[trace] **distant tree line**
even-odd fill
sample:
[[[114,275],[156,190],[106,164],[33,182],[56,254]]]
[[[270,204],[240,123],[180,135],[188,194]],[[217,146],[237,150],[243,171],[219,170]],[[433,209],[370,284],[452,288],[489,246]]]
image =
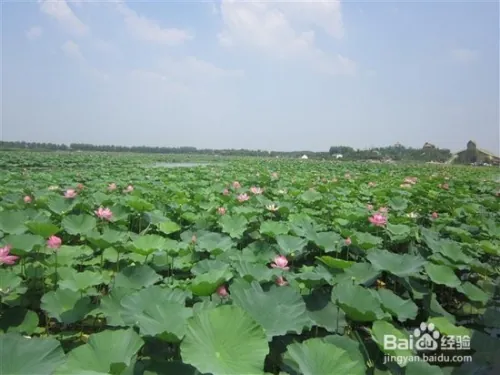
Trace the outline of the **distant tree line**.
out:
[[[325,159],[340,154],[343,160],[383,160],[385,159],[415,161],[437,161],[442,162],[447,160],[451,157],[451,153],[449,149],[427,148],[417,149],[400,146],[393,146],[378,148],[373,148],[366,150],[356,149],[346,146],[331,146],[328,152],[295,151],[284,152],[257,150],[237,149],[224,149],[220,150],[208,149],[198,149],[194,147],[166,147],[134,146],[96,145],[80,143],[62,144],[32,142],[12,141],[0,141],[0,150],[26,149],[42,151],[87,151],[110,152],[123,152],[153,154],[196,154],[230,156],[250,156],[273,157],[300,157],[305,154],[310,158],[321,158]]]
[[[331,146],[328,154],[333,155],[341,154],[343,159],[354,160],[384,160],[389,159],[397,161],[418,161],[427,162],[429,161],[444,162],[450,159],[452,155],[451,151],[448,149],[440,149],[435,147],[423,148],[408,148],[402,145],[395,146],[391,146],[365,149],[355,149],[345,146]]]

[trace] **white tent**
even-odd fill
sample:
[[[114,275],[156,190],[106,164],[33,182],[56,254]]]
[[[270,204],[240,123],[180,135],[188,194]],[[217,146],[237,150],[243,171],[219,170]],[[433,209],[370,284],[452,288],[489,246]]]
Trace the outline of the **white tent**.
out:
[[[301,158],[302,159],[308,159],[308,156],[304,154]]]
[[[344,158],[343,157],[343,155],[341,154],[337,154],[335,155],[336,159]]]

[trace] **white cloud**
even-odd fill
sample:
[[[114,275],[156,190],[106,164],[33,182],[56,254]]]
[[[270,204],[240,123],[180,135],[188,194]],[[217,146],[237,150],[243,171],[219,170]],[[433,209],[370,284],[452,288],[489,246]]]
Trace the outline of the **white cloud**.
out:
[[[458,49],[453,49],[451,52],[453,59],[458,60],[456,61],[467,63],[477,61],[479,58],[479,52],[471,49],[461,48],[456,48]]]
[[[128,7],[123,2],[119,1],[117,3],[117,8],[124,18],[125,23],[131,34],[139,40],[155,43],[169,45],[177,45],[194,38],[194,36],[188,31],[176,28],[164,28],[156,21],[140,15]]]
[[[41,27],[37,26],[33,26],[28,30],[26,32],[26,37],[30,40],[35,40],[41,37],[43,31]]]
[[[331,37],[342,38],[344,34],[339,1],[321,2],[281,3],[275,2],[238,2],[234,0],[222,0],[220,10],[225,29],[218,35],[219,41],[223,46],[239,46],[250,47],[280,58],[294,58],[307,60],[318,69],[329,74],[353,74],[356,69],[355,63],[342,55],[331,55],[318,48],[315,41],[315,31],[302,28],[313,26],[321,29]]]
[[[85,35],[89,32],[89,28],[78,18],[65,0],[39,0],[40,6],[40,10],[44,13],[52,17],[57,20],[60,24],[70,32],[77,36]]]
[[[81,51],[79,45],[73,41],[69,40],[62,44],[61,49],[65,55],[67,57],[77,62],[82,70],[87,74],[91,76],[100,80],[108,80],[109,76],[92,66],[88,62]]]
[[[61,48],[63,52],[67,57],[78,60],[84,60],[84,58],[82,54],[78,45],[74,42],[70,40],[62,44]]]

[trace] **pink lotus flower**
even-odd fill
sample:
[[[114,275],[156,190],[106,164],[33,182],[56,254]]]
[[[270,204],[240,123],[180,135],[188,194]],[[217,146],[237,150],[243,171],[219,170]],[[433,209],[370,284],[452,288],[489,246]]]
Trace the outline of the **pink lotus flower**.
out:
[[[350,246],[352,242],[350,238],[351,237],[347,237],[345,240],[345,244],[346,246]]]
[[[28,204],[32,202],[32,198],[30,196],[26,196],[23,198],[24,202]]]
[[[437,212],[433,212],[432,214],[432,218],[435,219],[437,219],[439,215],[438,214]]]
[[[367,209],[371,211],[371,209],[372,211],[374,207],[372,206],[374,205],[369,204],[367,205]]]
[[[135,188],[131,185],[128,185],[126,189],[125,188],[124,193],[128,193],[133,191],[134,189]]]
[[[77,195],[76,191],[73,189],[68,189],[64,194],[64,196],[65,198],[70,199],[75,198]]]
[[[99,209],[95,211],[95,214],[101,219],[103,219],[109,221],[112,219],[112,211],[108,208],[99,207]]]
[[[50,248],[55,250],[61,247],[62,243],[61,237],[60,239],[59,237],[52,235],[54,236],[49,237],[49,238],[47,241],[47,246]]]
[[[253,186],[254,187],[250,187],[252,188],[250,189],[253,194],[258,195],[262,194],[263,192],[263,190],[261,188]]]
[[[280,255],[275,257],[273,262],[271,265],[272,268],[277,268],[285,270],[289,270],[289,267],[287,266],[288,262],[287,258],[285,256],[281,255]]]
[[[194,245],[197,241],[197,236],[196,235],[192,235],[191,241]]]
[[[80,191],[84,189],[84,185],[80,183],[77,185],[77,190],[79,190]]]
[[[279,286],[284,286],[288,285],[288,283],[284,278],[283,276],[278,276],[276,280],[276,284]]]
[[[239,202],[243,202],[248,200],[251,198],[245,193],[238,195],[237,199],[238,199]]]
[[[383,215],[379,213],[377,213],[375,214],[369,218],[369,220],[373,225],[378,226],[384,226],[387,222],[387,218]]]
[[[117,187],[116,183],[112,183],[108,185],[108,191],[113,191],[117,189]]]
[[[232,185],[234,189],[238,189],[241,188],[241,184],[237,181],[234,181],[232,184]]]
[[[226,187],[226,189],[224,189],[222,194],[226,196],[229,195],[229,191]]]
[[[225,215],[226,211],[227,210],[223,207],[219,207],[217,211],[219,215]]]
[[[19,258],[18,256],[10,255],[11,246],[9,245],[3,246],[5,247],[0,248],[0,264],[14,265],[15,261]]]
[[[448,190],[449,189],[449,185],[446,183],[442,185],[442,187],[444,190]]]
[[[223,285],[222,285],[218,287],[216,293],[222,298],[228,297],[229,295],[229,294],[225,286]]]

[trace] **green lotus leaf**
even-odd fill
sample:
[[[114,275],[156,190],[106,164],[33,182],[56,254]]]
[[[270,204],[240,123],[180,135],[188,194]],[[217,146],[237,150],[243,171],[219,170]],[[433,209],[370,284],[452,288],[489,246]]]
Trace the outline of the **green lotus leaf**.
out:
[[[283,235],[288,233],[290,229],[288,225],[286,223],[275,221],[265,221],[261,223],[260,229],[260,233],[263,234],[273,237],[275,237],[279,235]]]
[[[203,310],[189,319],[186,336],[181,344],[181,355],[184,362],[192,365],[203,373],[210,373],[216,375],[232,375],[236,374],[263,375],[264,371],[264,361],[269,351],[267,339],[263,328],[252,319],[250,315],[237,306],[222,306],[214,309]]]
[[[121,374],[128,369],[134,366],[137,353],[144,343],[140,336],[131,329],[127,330],[115,330],[117,331],[106,330],[102,332],[90,335],[87,343],[72,350],[68,354],[66,363],[59,367],[54,375],[74,375]]]
[[[62,226],[67,233],[74,235],[86,234],[89,233],[96,227],[97,221],[94,216],[86,215],[70,215],[64,217],[62,221]]]
[[[64,352],[58,340],[51,338],[26,338],[16,333],[7,333],[0,336],[0,374],[17,375],[35,374],[40,375],[52,375],[55,369],[63,363],[65,359]]]
[[[80,293],[67,289],[56,289],[58,290],[48,292],[41,297],[41,308],[47,313],[49,317],[53,318],[62,323],[69,324],[74,323],[80,320],[93,309],[90,297],[86,296],[82,297]]]
[[[313,323],[310,318],[304,301],[301,295],[294,289],[288,286],[283,287],[273,286],[266,293],[256,281],[249,283],[241,279],[236,279],[231,286],[231,297],[235,304],[243,309],[251,315],[258,323],[264,327],[269,341],[274,336],[284,335],[290,332],[301,333],[305,327],[310,327]]]
[[[120,302],[121,306],[120,314],[125,324],[139,327],[141,335],[148,336],[158,336],[167,341],[176,342],[180,341],[186,332],[187,319],[192,315],[192,310],[184,306],[186,294],[178,289],[165,289],[158,286],[151,286],[145,289],[142,289],[132,294],[123,297]]]
[[[154,271],[151,267],[144,265],[139,265],[135,266],[129,266],[120,271],[116,276],[114,280],[114,288],[139,289],[147,287],[156,283],[161,280],[161,276]]]
[[[104,280],[102,274],[96,272],[88,271],[82,271],[84,272],[75,273],[71,274],[70,277],[60,280],[58,284],[60,288],[67,289],[74,291],[83,292],[89,288],[101,284]]]
[[[326,342],[319,338],[313,338],[300,343],[295,343],[288,345],[284,358],[284,366],[291,368],[294,372],[306,375],[331,374],[337,373],[357,375],[365,374],[366,369],[363,363],[360,363],[352,358],[347,351],[331,343]]]
[[[416,318],[418,311],[418,306],[411,300],[406,300],[401,298],[397,295],[391,291],[387,289],[380,289],[377,291],[381,301],[383,310],[387,311],[392,315],[396,317],[399,321],[403,322],[407,320],[413,320]]]
[[[405,277],[418,274],[424,265],[427,263],[426,260],[420,257],[407,254],[400,255],[398,254],[392,253],[386,250],[373,250],[368,253],[367,258],[374,267],[375,269],[380,270],[387,271],[399,277]]]
[[[26,223],[26,227],[34,234],[47,238],[59,232],[60,230],[57,226],[51,223],[46,222],[34,221],[30,221]]]
[[[461,284],[460,280],[456,275],[453,270],[449,267],[432,263],[425,264],[425,269],[429,277],[434,283],[447,286],[451,288],[457,288]]]
[[[247,229],[248,221],[244,216],[236,215],[223,215],[219,221],[221,227],[223,232],[229,234],[231,238],[241,238],[246,230]]]
[[[364,322],[374,321],[380,319],[382,319],[387,316],[382,309],[380,300],[377,293],[373,290],[367,289],[359,285],[356,285],[351,282],[345,282],[336,285],[332,290],[332,299],[346,314],[348,316],[354,320]]]

